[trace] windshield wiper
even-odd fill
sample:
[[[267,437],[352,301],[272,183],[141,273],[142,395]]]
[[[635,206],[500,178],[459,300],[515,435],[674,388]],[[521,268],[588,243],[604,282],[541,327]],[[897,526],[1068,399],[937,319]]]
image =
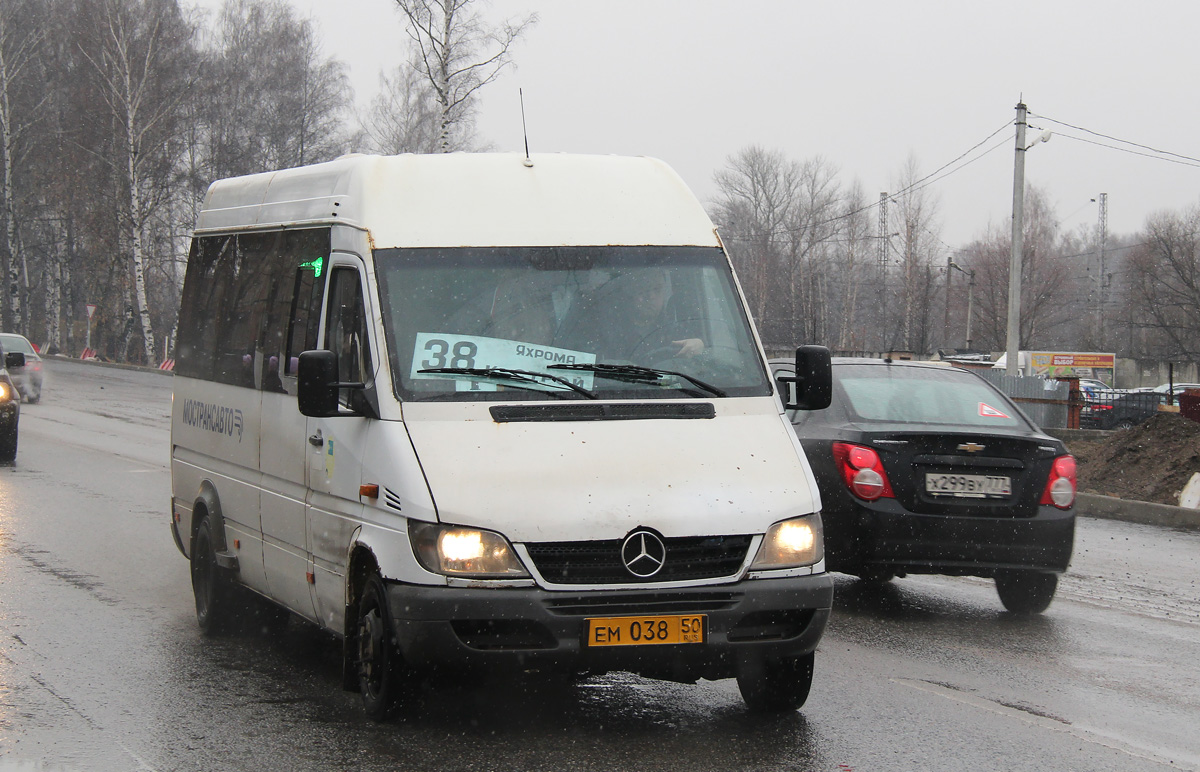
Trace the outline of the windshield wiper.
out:
[[[674,376],[680,378],[717,397],[726,397],[727,395],[723,390],[694,377],[680,372],[633,365],[621,365],[602,363],[594,364],[560,364],[548,365],[548,369],[577,370],[591,372],[597,375],[616,380],[637,383],[657,384],[664,376]]]
[[[597,395],[585,388],[573,383],[566,378],[546,373],[498,367],[471,368],[441,367],[418,370],[418,373],[460,375],[483,379],[495,379],[515,382],[517,388],[524,388],[528,390],[557,395],[563,393],[532,388],[520,384],[535,384],[543,386],[547,385],[538,379],[545,379],[564,386],[592,400],[598,399]]]

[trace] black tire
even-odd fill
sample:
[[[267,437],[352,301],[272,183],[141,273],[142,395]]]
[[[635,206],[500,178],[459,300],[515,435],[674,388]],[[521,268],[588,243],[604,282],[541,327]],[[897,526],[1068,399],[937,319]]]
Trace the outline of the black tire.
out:
[[[997,592],[1005,608],[1011,612],[1021,614],[1036,614],[1045,611],[1052,601],[1056,591],[1058,576],[1053,573],[1029,570],[998,573],[995,578]]]
[[[896,576],[893,571],[885,568],[862,568],[857,571],[856,575],[861,582],[870,585],[882,585],[891,582]]]
[[[27,398],[27,402],[30,404],[37,404],[40,400],[40,391],[30,394]]]
[[[235,587],[225,570],[219,567],[216,559],[217,543],[215,539],[212,516],[206,515],[201,521],[194,538],[191,559],[191,573],[198,625],[203,634],[212,636],[227,629],[232,618],[233,598]]]
[[[382,721],[392,718],[413,696],[414,682],[404,663],[395,637],[391,614],[387,601],[386,587],[377,573],[373,573],[368,578],[361,592],[357,609],[354,640],[359,688],[365,712],[373,720]]]
[[[1131,429],[1137,424],[1129,418],[1118,421],[1113,427],[1114,430],[1127,430]]]
[[[0,436],[0,464],[10,464],[14,463],[17,455],[18,435],[16,426],[14,426],[12,431],[8,434]]]
[[[784,712],[793,711],[803,706],[807,699],[812,684],[815,652],[803,656],[778,660],[765,660],[746,664],[737,671],[737,683],[743,699],[750,710],[756,712]]]

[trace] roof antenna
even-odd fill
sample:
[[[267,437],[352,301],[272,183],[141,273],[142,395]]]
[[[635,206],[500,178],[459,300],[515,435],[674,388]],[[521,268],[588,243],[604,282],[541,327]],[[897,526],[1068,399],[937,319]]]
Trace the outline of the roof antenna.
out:
[[[529,153],[529,147],[526,124],[523,96],[523,89],[519,89],[520,104],[521,110],[523,134],[526,155],[522,165],[529,167],[533,166]]]

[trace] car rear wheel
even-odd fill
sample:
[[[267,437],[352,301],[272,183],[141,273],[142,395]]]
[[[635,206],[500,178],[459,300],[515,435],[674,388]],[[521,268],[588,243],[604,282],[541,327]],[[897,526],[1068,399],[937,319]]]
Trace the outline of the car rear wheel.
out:
[[[217,563],[213,521],[211,515],[205,515],[201,521],[194,538],[191,559],[191,573],[198,625],[204,635],[215,635],[227,627],[232,617],[231,607],[235,588],[231,579]]]
[[[1119,421],[1114,424],[1113,428],[1116,430],[1128,430],[1133,428],[1136,424],[1130,419],[1126,418]]]
[[[1028,614],[1041,613],[1047,609],[1055,595],[1058,577],[1055,573],[1028,570],[998,573],[995,578],[996,588],[1001,601],[1007,610],[1015,613]]]
[[[802,656],[772,660],[755,660],[744,663],[737,671],[737,683],[742,696],[749,709],[755,712],[782,712],[793,711],[803,706],[807,699],[812,683],[815,653],[810,653]]]

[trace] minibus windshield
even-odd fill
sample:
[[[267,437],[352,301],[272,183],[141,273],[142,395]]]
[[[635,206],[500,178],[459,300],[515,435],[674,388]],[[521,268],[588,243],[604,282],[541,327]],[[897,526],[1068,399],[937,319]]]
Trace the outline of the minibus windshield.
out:
[[[604,246],[600,247],[409,248],[376,250],[374,256],[388,350],[398,397],[403,400],[491,400],[709,398],[770,395],[769,382],[724,254],[718,248]]]

